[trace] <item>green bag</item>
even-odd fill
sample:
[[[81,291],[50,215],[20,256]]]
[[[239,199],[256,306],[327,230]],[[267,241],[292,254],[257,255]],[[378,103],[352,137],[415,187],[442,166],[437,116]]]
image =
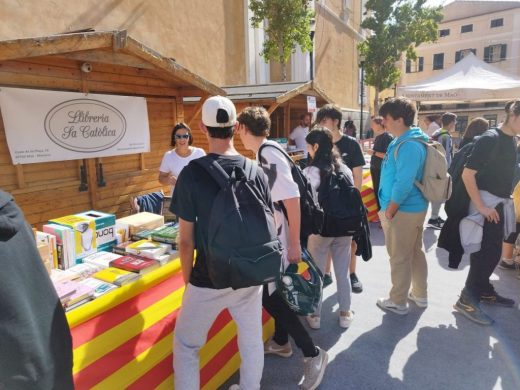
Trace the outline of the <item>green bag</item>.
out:
[[[298,273],[298,264],[290,264],[282,274],[280,278],[277,282],[277,288],[278,292],[289,307],[295,312],[300,315],[308,315],[314,313],[318,306],[322,296],[323,282],[323,274],[315,264],[310,254],[307,249],[302,247],[302,261],[309,267],[302,273]]]

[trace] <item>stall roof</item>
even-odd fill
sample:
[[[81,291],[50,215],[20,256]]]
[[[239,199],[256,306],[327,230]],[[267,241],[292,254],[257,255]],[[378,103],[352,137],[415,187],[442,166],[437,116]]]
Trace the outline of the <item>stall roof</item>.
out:
[[[227,97],[234,101],[268,101],[279,104],[282,104],[299,95],[305,95],[314,96],[328,103],[333,102],[313,80],[308,82],[291,82],[251,85],[240,85],[223,87],[227,93]]]
[[[180,87],[188,87],[190,95],[200,94],[225,95],[225,91],[179,64],[173,59],[164,56],[128,35],[126,30],[115,30],[117,31],[87,32],[64,34],[33,38],[26,38],[0,41],[0,61],[15,60],[31,57],[50,56],[62,56],[72,59],[94,62],[107,63],[140,68],[157,70],[160,77],[172,81]],[[194,91],[193,86],[201,91]]]
[[[518,97],[520,93],[520,77],[501,70],[494,66],[479,59],[471,53],[457,63],[444,71],[432,77],[420,81],[412,85],[398,87],[398,93],[408,98],[419,101],[483,101],[504,100]]]

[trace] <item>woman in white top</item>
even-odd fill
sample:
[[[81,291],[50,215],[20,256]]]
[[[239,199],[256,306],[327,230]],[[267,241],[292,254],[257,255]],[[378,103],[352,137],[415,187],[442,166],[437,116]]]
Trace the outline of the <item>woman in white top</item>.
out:
[[[324,271],[329,253],[331,254],[337,281],[337,295],[339,306],[339,327],[348,328],[353,320],[354,312],[350,310],[351,302],[351,287],[349,271],[352,236],[324,237],[320,235],[311,234],[308,239],[308,249],[319,268]],[[339,154],[334,147],[331,131],[323,127],[317,127],[310,131],[306,138],[308,154],[311,160],[309,166],[303,171],[317,193],[322,180],[326,178],[333,173],[340,173],[344,175],[353,183],[352,171],[343,163]],[[321,303],[315,313],[307,317],[309,326],[314,329],[320,329]]]
[[[171,144],[174,148],[170,151],[166,152],[161,162],[158,181],[163,185],[171,185],[171,193],[172,195],[178,177],[183,168],[192,160],[202,157],[206,154],[203,149],[192,146],[193,140],[191,130],[187,124],[183,123],[179,123],[172,129]]]

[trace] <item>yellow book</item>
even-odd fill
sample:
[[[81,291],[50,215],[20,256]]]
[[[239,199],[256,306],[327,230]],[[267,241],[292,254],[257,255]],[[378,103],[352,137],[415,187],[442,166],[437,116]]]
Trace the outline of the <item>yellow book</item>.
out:
[[[140,274],[127,271],[112,267],[107,267],[109,268],[104,269],[93,274],[93,277],[100,280],[120,286],[121,286],[134,281],[139,278]]]

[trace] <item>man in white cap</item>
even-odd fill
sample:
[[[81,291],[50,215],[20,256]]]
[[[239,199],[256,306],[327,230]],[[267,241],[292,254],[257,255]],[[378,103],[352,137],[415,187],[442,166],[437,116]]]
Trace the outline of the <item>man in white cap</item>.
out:
[[[264,354],[262,335],[262,286],[257,286],[235,289],[229,288],[217,289],[212,281],[208,271],[208,263],[205,245],[200,243],[208,243],[210,216],[215,198],[220,189],[218,184],[202,165],[193,160],[184,168],[178,178],[173,195],[171,211],[180,217],[180,258],[183,275],[186,286],[180,313],[177,319],[174,335],[174,356],[175,388],[185,390],[200,389],[199,362],[199,350],[206,342],[208,331],[221,310],[228,309],[238,326],[238,343],[241,359],[239,389],[246,390],[259,390],[263,368]],[[229,176],[235,168],[244,168],[247,159],[236,151],[233,145],[233,135],[237,127],[235,106],[228,98],[215,96],[206,100],[202,108],[201,130],[208,139],[209,147],[209,155],[200,158],[217,162]],[[271,209],[272,205],[267,179],[262,170],[258,170],[254,180],[256,189]],[[198,242],[195,263],[193,263],[195,243]],[[236,384],[231,388],[238,388]]]

